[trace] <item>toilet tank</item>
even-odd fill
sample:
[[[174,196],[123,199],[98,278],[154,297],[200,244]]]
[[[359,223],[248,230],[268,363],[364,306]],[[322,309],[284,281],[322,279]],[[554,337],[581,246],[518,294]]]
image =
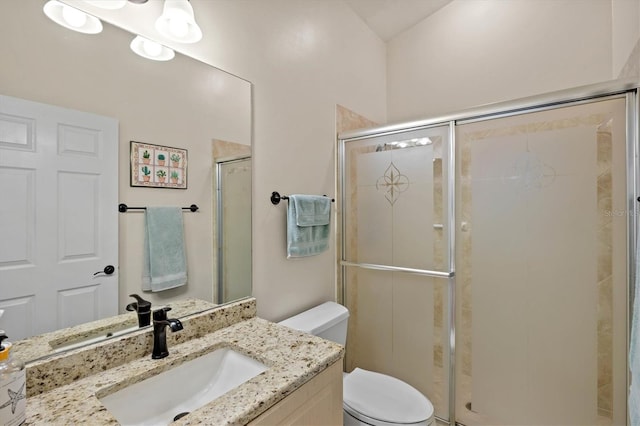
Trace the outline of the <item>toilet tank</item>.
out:
[[[317,336],[340,344],[344,346],[346,343],[347,329],[349,313],[346,307],[334,302],[326,302],[280,322],[279,324]]]

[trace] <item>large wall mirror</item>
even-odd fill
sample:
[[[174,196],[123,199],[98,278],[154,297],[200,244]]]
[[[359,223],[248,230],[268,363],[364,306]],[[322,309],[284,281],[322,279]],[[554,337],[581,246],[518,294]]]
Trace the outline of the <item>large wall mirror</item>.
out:
[[[15,340],[115,315],[126,315],[125,306],[132,301],[129,294],[138,293],[158,307],[194,298],[207,303],[193,305],[197,310],[251,295],[251,227],[244,225],[242,239],[236,244],[233,240],[233,232],[219,226],[217,216],[226,210],[223,199],[233,200],[232,209],[241,208],[250,222],[251,196],[251,82],[181,54],[167,62],[150,61],[134,54],[129,47],[134,34],[104,22],[101,34],[87,35],[67,30],[48,19],[43,12],[44,0],[1,0],[0,5],[0,55],[3,59],[0,75],[0,189],[3,199],[0,216],[0,306],[5,312],[0,325]],[[21,160],[25,155],[45,145],[36,140],[33,147],[11,134],[30,127],[10,110],[14,98],[93,116],[113,119],[116,124],[117,155],[113,162],[108,182],[115,184],[117,199],[113,205],[104,205],[94,199],[94,189],[102,190],[102,181],[92,177],[91,167],[108,160],[101,157],[104,140],[99,139],[87,150],[81,137],[90,126],[76,123],[65,146],[71,154],[64,161],[88,164],[89,171],[57,171],[52,207],[44,208],[38,197],[40,167],[35,160]],[[198,205],[198,212],[183,214],[188,276],[188,285],[157,293],[141,293],[144,213],[139,211],[118,212],[118,202],[137,207]],[[188,154],[188,189],[130,187],[130,141],[186,149]],[[103,260],[104,265],[83,266],[86,259],[103,256],[94,246],[98,229],[110,218],[116,223],[110,234],[116,234],[117,257]],[[245,160],[240,169],[246,173],[235,174],[229,183],[219,182],[217,170],[221,162]],[[243,261],[233,272],[219,271],[225,249],[234,251],[229,256]],[[53,247],[55,259],[38,273],[31,272],[42,266],[41,252],[45,246]],[[76,265],[77,271],[60,279],[52,264]],[[85,204],[94,210],[95,222],[78,213]],[[115,265],[115,273],[108,276],[97,272],[109,263]],[[117,298],[107,309],[98,300],[103,296]],[[53,229],[46,243],[41,240],[40,229]],[[217,282],[231,274],[239,284]],[[219,232],[225,232],[226,245],[218,246]],[[57,146],[51,154],[59,156],[65,150]],[[33,133],[45,126],[34,121]],[[72,236],[63,242],[60,236],[66,232]],[[86,239],[77,231],[87,228]],[[47,219],[42,210],[48,210],[52,219]],[[219,185],[224,187],[224,195],[219,195]],[[99,289],[98,282],[107,283]]]

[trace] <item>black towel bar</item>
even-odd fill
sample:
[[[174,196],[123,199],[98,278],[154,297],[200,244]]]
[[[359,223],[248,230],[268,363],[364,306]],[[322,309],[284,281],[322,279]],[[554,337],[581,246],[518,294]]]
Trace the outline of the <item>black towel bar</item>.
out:
[[[129,210],[145,210],[148,208],[144,207],[130,207],[123,203],[122,203],[118,205],[118,211],[122,213],[124,213],[128,211]],[[192,212],[196,212],[199,208],[197,205],[193,204],[191,206],[187,207],[182,207],[182,210],[188,210]]]
[[[289,197],[285,195],[281,195],[278,191],[273,191],[270,198],[272,204],[277,205],[279,204],[281,200],[289,200]],[[335,198],[334,200],[332,197],[331,202],[335,202]],[[322,195],[325,196],[326,198],[326,195]]]

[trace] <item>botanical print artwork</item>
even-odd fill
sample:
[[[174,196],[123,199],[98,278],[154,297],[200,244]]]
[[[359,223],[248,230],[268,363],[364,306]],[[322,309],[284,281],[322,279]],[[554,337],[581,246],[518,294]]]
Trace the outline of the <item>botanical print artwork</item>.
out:
[[[141,186],[183,189],[187,189],[187,150],[143,143],[131,141],[131,186]]]
[[[380,177],[376,183],[376,189],[384,193],[385,197],[390,204],[393,205],[401,193],[405,191],[409,186],[409,179],[399,171],[397,167],[391,161],[383,176]]]

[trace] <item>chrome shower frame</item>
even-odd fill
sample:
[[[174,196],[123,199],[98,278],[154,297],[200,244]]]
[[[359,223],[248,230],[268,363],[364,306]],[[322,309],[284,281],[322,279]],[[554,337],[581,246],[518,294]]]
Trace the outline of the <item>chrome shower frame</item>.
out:
[[[449,420],[438,418],[441,422],[448,424],[456,424],[455,396],[455,307],[456,303],[455,266],[456,217],[455,186],[455,154],[456,150],[455,131],[457,125],[553,109],[608,99],[619,98],[626,98],[626,161],[628,222],[627,227],[627,332],[626,336],[627,354],[629,349],[631,315],[634,297],[636,261],[639,207],[640,171],[639,149],[640,119],[640,81],[635,80],[619,80],[574,88],[465,110],[455,113],[420,120],[340,133],[337,138],[337,198],[340,212],[346,203],[345,180],[346,172],[345,153],[348,142],[441,126],[449,126],[448,165],[447,187],[448,207],[447,223],[448,229],[449,264],[447,271],[438,271],[349,262],[345,259],[346,247],[345,231],[346,223],[346,215],[342,213],[341,228],[341,258],[337,261],[341,271],[342,302],[346,303],[346,267],[352,267],[410,273],[437,278],[448,278],[449,299],[447,314],[449,345]],[[628,371],[626,388],[629,389],[630,375]]]

